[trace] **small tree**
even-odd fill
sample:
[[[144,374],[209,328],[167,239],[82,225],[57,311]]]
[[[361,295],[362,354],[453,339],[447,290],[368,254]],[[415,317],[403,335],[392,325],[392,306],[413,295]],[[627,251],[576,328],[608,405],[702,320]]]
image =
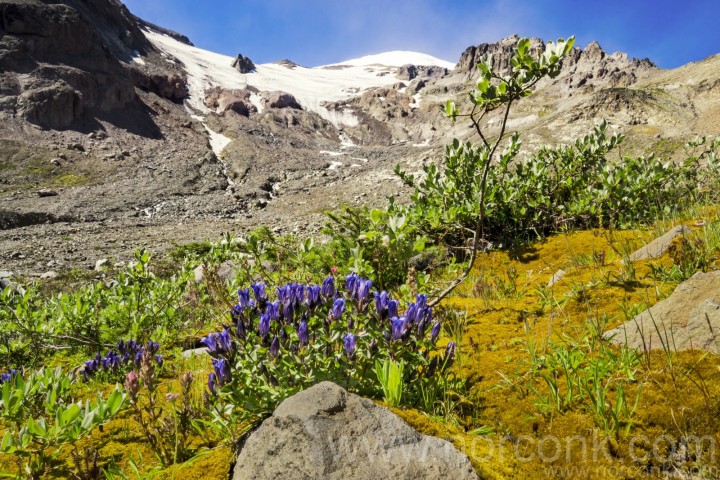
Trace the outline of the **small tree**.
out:
[[[559,74],[562,60],[574,46],[574,36],[567,40],[559,39],[556,43],[548,42],[543,53],[537,56],[530,54],[530,40],[526,38],[521,39],[511,60],[511,70],[504,76],[492,68],[492,55],[478,64],[480,75],[474,90],[468,94],[473,109],[467,113],[460,113],[454,101],[448,100],[445,107],[445,114],[454,121],[459,117],[468,117],[482,143],[477,147],[470,143],[461,146],[457,140],[447,149],[449,164],[445,166],[448,175],[444,175],[434,166],[427,168],[425,181],[418,185],[413,177],[398,169],[396,171],[408,185],[416,188],[414,204],[421,200],[425,192],[432,191],[441,193],[438,199],[444,209],[477,211],[470,257],[468,265],[464,272],[434,299],[430,304],[435,305],[457,287],[469,274],[481,245],[485,245],[485,229],[487,205],[488,175],[494,163],[504,170],[519,151],[519,135],[513,134],[509,145],[501,152],[497,151],[505,137],[510,109],[515,102],[530,95],[534,86],[544,77],[554,78]],[[501,109],[500,133],[493,141],[483,129],[481,122],[489,113]],[[453,201],[449,198],[455,193],[459,193],[458,197]],[[429,209],[424,209],[424,215],[431,214]],[[466,205],[474,201],[475,205]]]

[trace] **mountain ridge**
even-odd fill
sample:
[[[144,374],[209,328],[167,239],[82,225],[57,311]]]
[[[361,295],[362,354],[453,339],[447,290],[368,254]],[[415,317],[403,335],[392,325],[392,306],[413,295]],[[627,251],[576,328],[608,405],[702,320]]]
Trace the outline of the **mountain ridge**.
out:
[[[407,193],[392,172],[397,163],[411,172],[442,157],[443,147],[454,138],[467,139],[472,133],[462,121],[452,125],[439,109],[448,97],[465,106],[477,59],[491,52],[497,67],[506,66],[517,36],[468,47],[451,69],[446,65],[333,65],[308,69],[288,61],[256,65],[256,71],[242,75],[230,65],[233,58],[195,48],[187,37],[136,19],[117,1],[68,0],[53,5],[34,0],[14,0],[0,5],[1,28],[0,49],[0,194],[5,206],[0,208],[0,261],[19,271],[38,275],[50,265],[57,269],[94,264],[94,257],[129,258],[132,248],[148,243],[162,252],[174,242],[198,241],[228,230],[243,231],[256,225],[269,225],[281,232],[316,233],[324,211],[345,202],[381,205],[388,194],[402,199]],[[510,117],[510,127],[520,130],[526,142],[534,144],[566,142],[586,132],[600,117],[628,133],[627,153],[660,153],[671,159],[682,153],[682,143],[695,134],[717,135],[720,116],[720,84],[712,73],[720,67],[720,55],[672,70],[659,69],[647,60],[630,59],[622,53],[607,54],[593,41],[584,49],[574,49],[557,78],[539,83],[534,95],[517,105]],[[33,36],[39,28],[72,34],[39,41]],[[496,114],[485,119],[491,135],[500,123]],[[39,190],[53,190],[58,195],[39,197]],[[543,40],[533,39],[531,48],[540,48]],[[136,26],[123,30],[127,22]]]

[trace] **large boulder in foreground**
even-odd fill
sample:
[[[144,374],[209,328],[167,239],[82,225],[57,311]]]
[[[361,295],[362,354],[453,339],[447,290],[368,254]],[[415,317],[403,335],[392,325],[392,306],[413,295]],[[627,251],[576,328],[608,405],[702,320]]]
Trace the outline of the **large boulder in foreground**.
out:
[[[620,344],[625,342],[629,346],[645,350],[662,349],[664,345],[674,350],[698,349],[720,353],[720,271],[698,273],[677,287],[671,296],[655,305],[619,327],[606,333],[606,337],[612,337],[612,342]]]
[[[447,441],[419,434],[396,415],[371,401],[349,393],[332,382],[323,382],[282,402],[271,416],[248,438],[237,460],[233,480],[253,479],[258,480],[284,478],[315,480],[353,479],[358,480],[446,479],[459,480],[477,479],[468,458]]]

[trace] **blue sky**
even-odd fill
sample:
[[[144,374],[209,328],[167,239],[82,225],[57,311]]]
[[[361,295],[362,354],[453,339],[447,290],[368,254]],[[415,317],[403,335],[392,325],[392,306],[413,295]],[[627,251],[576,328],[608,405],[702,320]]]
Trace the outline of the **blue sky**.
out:
[[[317,66],[390,50],[410,50],[423,52],[454,62],[468,46],[497,40],[512,33],[548,40],[575,34],[580,47],[596,39],[607,52],[625,51],[632,57],[649,58],[662,68],[673,68],[720,52],[720,0],[622,0],[279,0],[124,0],[127,7],[135,14],[149,21],[185,34],[199,47],[229,55],[243,53],[259,64],[287,58],[305,66]]]

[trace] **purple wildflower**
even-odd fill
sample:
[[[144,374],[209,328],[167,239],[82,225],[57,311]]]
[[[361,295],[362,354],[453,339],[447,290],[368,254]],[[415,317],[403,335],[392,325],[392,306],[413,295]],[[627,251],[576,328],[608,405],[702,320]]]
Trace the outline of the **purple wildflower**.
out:
[[[343,336],[344,344],[344,348],[349,358],[353,358],[355,353],[356,347],[356,337],[353,333],[348,333]]]
[[[335,293],[335,279],[332,275],[323,280],[321,288],[321,293],[324,298],[327,299],[334,297]]]
[[[400,317],[393,317],[391,320],[392,330],[391,337],[393,341],[401,340],[405,332],[406,326],[406,319],[405,315]]]
[[[431,340],[434,344],[435,343],[440,333],[441,325],[440,321],[437,321],[433,326],[431,330]]]
[[[306,321],[302,321],[299,325],[297,330],[300,347],[306,346],[309,342],[308,325]]]
[[[268,334],[270,330],[271,320],[269,314],[263,314],[260,316],[259,331],[260,336],[264,339]]]
[[[273,338],[273,339],[270,346],[269,352],[271,356],[271,357],[276,358],[279,356],[280,352],[280,343],[278,338],[277,336]]]
[[[333,320],[334,321],[338,321],[341,317],[345,307],[345,299],[339,298],[335,300],[332,308],[330,314]]]

